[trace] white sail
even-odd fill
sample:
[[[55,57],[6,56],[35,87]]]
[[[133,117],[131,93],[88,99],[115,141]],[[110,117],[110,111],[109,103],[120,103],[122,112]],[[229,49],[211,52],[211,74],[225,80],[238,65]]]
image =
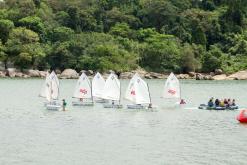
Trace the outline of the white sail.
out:
[[[50,74],[47,72],[46,78],[41,90],[41,91],[39,95],[41,97],[43,97],[47,99],[49,103],[52,99],[52,91],[53,93],[52,86],[52,82]]]
[[[48,102],[51,102],[52,100],[52,91],[53,93],[52,86],[52,82],[50,78],[50,76],[46,84],[46,98]]]
[[[95,97],[101,98],[102,97],[102,93],[104,89],[105,84],[105,80],[104,79],[99,72],[94,76],[94,77],[92,81],[92,96]]]
[[[111,73],[107,79],[103,90],[102,97],[103,99],[112,100],[116,100],[116,101],[120,100],[120,82],[116,76],[115,74]]]
[[[132,102],[135,102],[136,98],[135,100],[136,96],[135,98],[136,95],[135,94],[136,92],[134,88],[134,84],[138,77],[139,78],[141,77],[137,74],[139,73],[135,73],[135,74],[131,79],[128,85],[127,89],[125,93],[125,99],[126,99]]]
[[[85,73],[82,73],[82,74],[78,80],[77,82],[73,96],[75,98],[84,98],[89,99],[87,98],[92,98],[91,85],[90,81]]]
[[[50,90],[51,98],[56,100],[57,98],[58,100],[59,92],[59,82],[58,78],[53,70],[49,77],[50,79]]]
[[[54,82],[55,80],[57,85],[58,83],[58,87],[60,85],[59,82],[59,80],[55,72],[53,70],[50,75],[50,78],[54,80]]]
[[[165,83],[163,94],[163,98],[180,98],[180,85],[179,81],[173,73],[171,73],[167,79]]]
[[[48,90],[47,92],[50,78],[49,77],[49,73],[47,72],[46,78],[44,84],[42,86],[39,96],[42,97],[46,98],[47,96],[47,94]]]
[[[138,104],[150,104],[151,102],[151,100],[149,90],[148,84],[143,80],[139,77],[135,80],[134,84],[135,94],[135,103]]]

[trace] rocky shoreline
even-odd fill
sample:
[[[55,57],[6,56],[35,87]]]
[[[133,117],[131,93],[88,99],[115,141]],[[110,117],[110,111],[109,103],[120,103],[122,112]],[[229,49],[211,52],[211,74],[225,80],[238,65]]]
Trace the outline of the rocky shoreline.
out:
[[[200,73],[190,72],[187,74],[178,74],[176,75],[178,79],[185,79],[204,80],[247,80],[247,70],[240,71],[233,74],[228,75],[223,73],[223,71],[219,69],[218,69],[214,71],[216,72],[206,73]],[[0,72],[0,78],[42,78],[46,77],[47,71],[42,71],[30,69],[22,71],[22,72],[14,68],[8,68],[7,70],[1,71]],[[123,72],[118,74],[120,79],[129,79],[135,74],[133,73],[137,73],[142,77],[143,77],[147,79],[165,79],[169,76],[169,72],[168,74],[164,74],[152,72],[148,72],[142,69],[138,69],[130,72]],[[79,78],[80,74],[84,72],[90,77],[94,76],[95,72],[91,70],[83,70],[79,72],[79,73],[72,69],[65,69],[62,73],[60,70],[56,70],[57,76],[61,79],[75,79]],[[103,77],[105,78],[113,71],[109,71],[105,73],[103,73]]]

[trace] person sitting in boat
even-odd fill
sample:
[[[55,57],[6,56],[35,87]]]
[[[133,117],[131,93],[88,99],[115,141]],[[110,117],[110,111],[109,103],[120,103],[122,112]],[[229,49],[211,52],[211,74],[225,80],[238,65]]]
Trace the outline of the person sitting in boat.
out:
[[[214,106],[213,99],[214,98],[211,98],[208,103],[208,107],[213,107]]]
[[[148,108],[152,108],[152,103],[150,103],[148,107]]]
[[[225,106],[230,107],[231,105],[231,99],[227,99],[227,105]]]
[[[225,104],[223,100],[220,100],[219,106],[221,107],[225,107]]]
[[[78,99],[81,101],[79,102],[83,102],[83,98]]]
[[[186,104],[185,100],[183,99],[181,99],[180,104],[180,105],[185,104]]]
[[[227,99],[225,97],[224,102],[225,106],[228,106],[229,103]]]
[[[232,106],[236,106],[235,99],[233,99],[231,105]]]
[[[215,102],[215,106],[218,107],[220,103],[219,99],[216,99]]]

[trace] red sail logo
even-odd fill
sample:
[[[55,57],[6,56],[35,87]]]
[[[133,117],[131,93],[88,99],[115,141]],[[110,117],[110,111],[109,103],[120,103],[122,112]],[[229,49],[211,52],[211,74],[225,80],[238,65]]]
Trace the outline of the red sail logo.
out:
[[[176,91],[172,89],[169,89],[168,92],[169,93],[172,95],[175,95],[176,93]]]
[[[131,92],[131,95],[135,95],[135,91],[133,89]]]
[[[80,93],[85,94],[87,94],[87,90],[85,89],[80,89]]]

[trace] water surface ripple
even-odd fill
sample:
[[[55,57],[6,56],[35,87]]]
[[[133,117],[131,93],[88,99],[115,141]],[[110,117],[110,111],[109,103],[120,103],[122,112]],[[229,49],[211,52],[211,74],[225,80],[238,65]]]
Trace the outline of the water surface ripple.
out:
[[[153,111],[118,110],[104,109],[99,103],[94,107],[74,108],[69,105],[66,112],[61,111],[57,112],[45,110],[42,104],[42,99],[37,97],[43,80],[37,79],[21,80],[23,79],[0,79],[1,92],[0,99],[0,165],[42,165],[46,164],[59,165],[163,165],[182,165],[186,164],[195,165],[223,165],[243,165],[246,163],[247,149],[247,125],[239,124],[235,118],[239,111],[215,111],[197,110],[189,107],[195,107],[200,103],[205,102],[210,96],[218,97],[235,98],[241,106],[247,107],[247,81],[182,81],[182,96],[188,103],[186,109],[177,108],[171,105],[171,101],[167,101],[160,98],[162,86],[164,82],[160,80],[148,80],[153,102],[160,107]],[[61,80],[61,98],[66,98],[69,104],[72,100],[71,98],[76,80]],[[127,80],[122,81],[122,89],[126,89]],[[123,101],[124,105],[128,101]]]

